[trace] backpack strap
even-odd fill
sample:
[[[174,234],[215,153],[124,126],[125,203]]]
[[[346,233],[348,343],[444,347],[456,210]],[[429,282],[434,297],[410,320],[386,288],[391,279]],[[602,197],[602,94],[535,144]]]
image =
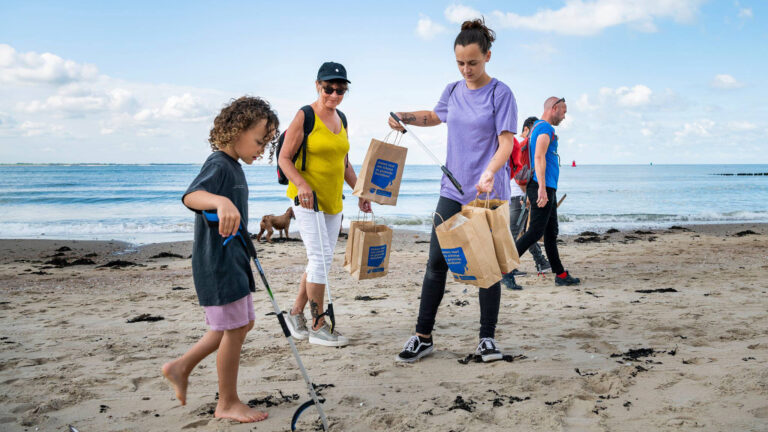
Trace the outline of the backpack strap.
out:
[[[342,122],[344,129],[348,129],[348,124],[347,119],[344,113],[338,109],[336,110]],[[347,167],[349,162],[348,157],[348,153],[345,157],[345,170]],[[347,134],[348,136],[348,132],[347,130]]]
[[[341,111],[337,109],[336,111],[340,118],[345,129],[347,129],[348,126],[347,119],[344,113]]]
[[[528,147],[529,157],[531,168],[532,177],[536,182],[535,173],[535,163],[532,152],[533,141],[530,138],[533,134],[534,131],[537,127],[545,122],[544,120],[539,120],[535,122],[529,133],[529,141]],[[550,138],[552,141],[553,137],[551,135]]]
[[[449,99],[450,97],[458,85],[461,81],[457,81],[452,87],[449,93]]]
[[[496,110],[495,103],[495,91],[499,81],[497,80],[494,84],[493,88],[492,89],[492,102],[494,121],[495,119]]]
[[[301,146],[302,157],[302,161],[301,170],[304,171],[306,170],[306,164],[307,140],[308,136],[312,131],[314,127],[315,119],[313,108],[309,105],[306,105],[301,108],[301,110],[304,114],[303,131],[303,140]]]

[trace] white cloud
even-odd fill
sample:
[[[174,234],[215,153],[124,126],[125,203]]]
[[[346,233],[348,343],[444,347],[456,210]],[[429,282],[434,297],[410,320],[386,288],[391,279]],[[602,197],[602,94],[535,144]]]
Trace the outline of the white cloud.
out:
[[[18,139],[27,144],[43,145],[64,138],[68,139],[67,151],[57,153],[53,159],[47,156],[37,159],[53,161],[81,159],[79,155],[103,153],[118,161],[139,161],[154,157],[146,153],[126,152],[119,147],[120,143],[151,142],[162,147],[166,160],[177,158],[168,147],[169,143],[204,142],[213,116],[224,102],[237,95],[211,89],[162,84],[124,81],[99,73],[95,66],[86,65],[48,53],[42,54],[19,52],[7,45],[0,45],[0,86],[3,96],[0,100],[0,137],[4,141]],[[8,151],[4,148],[1,152],[3,162],[27,161],[29,155],[21,150]],[[192,162],[200,157],[195,151],[205,154],[207,146],[201,145],[180,159]]]
[[[445,27],[433,21],[427,16],[422,16],[419,20],[417,24],[416,33],[419,37],[426,40],[430,40],[442,33],[446,31]]]
[[[29,113],[48,113],[60,116],[80,116],[90,113],[102,111],[124,111],[132,109],[137,105],[137,101],[130,91],[120,88],[113,88],[103,89],[91,84],[74,83],[59,88],[57,92],[44,100],[34,100],[17,103],[17,110]]]
[[[471,20],[482,17],[482,13],[470,7],[465,6],[456,4],[450,6],[445,9],[444,14],[446,18],[449,22],[456,23],[462,23],[467,20]]]
[[[599,94],[603,100],[614,102],[619,106],[626,107],[638,107],[647,105],[651,103],[652,90],[648,87],[644,85],[639,84],[630,88],[625,86],[619,87],[615,89],[604,87],[599,90]]]
[[[693,122],[684,124],[683,129],[675,132],[675,139],[678,141],[688,137],[694,137],[705,138],[711,136],[712,130],[715,126],[715,122],[709,119],[704,119]]]
[[[728,129],[732,131],[736,131],[740,132],[745,131],[749,131],[757,129],[758,127],[757,125],[748,121],[732,121],[728,123]]]
[[[567,0],[565,5],[559,9],[541,9],[529,16],[495,10],[486,16],[492,24],[504,28],[523,29],[569,35],[588,36],[597,34],[605,29],[622,25],[628,25],[637,30],[648,32],[656,31],[655,19],[673,19],[679,22],[691,21],[703,0],[595,0],[591,1],[577,0]],[[482,13],[462,5],[451,5],[445,11],[446,19],[457,24],[468,18],[478,16]]]
[[[25,121],[18,127],[21,131],[23,136],[29,137],[43,135],[59,134],[64,131],[62,126],[39,122]]]
[[[738,16],[741,18],[751,18],[753,17],[753,13],[751,8],[741,8],[740,7]]]
[[[740,3],[737,0],[734,4],[738,10],[738,17],[744,19],[749,19],[753,18],[753,13],[751,8],[745,7],[741,7]]]
[[[726,74],[718,74],[712,79],[711,86],[716,88],[723,89],[735,89],[739,88],[744,87],[744,83],[740,82],[730,75]]]
[[[584,93],[579,97],[575,103],[576,109],[583,111],[593,111],[597,109],[597,105],[593,105],[590,101],[588,94]]]
[[[134,115],[134,119],[138,121],[144,121],[152,119],[159,120],[198,121],[202,120],[213,114],[211,109],[206,106],[200,98],[189,93],[185,93],[180,96],[174,95],[167,98],[161,107],[143,109]]]
[[[13,48],[6,44],[0,44],[0,82],[13,83],[40,84],[40,83],[60,85],[72,82],[92,80],[98,78],[98,70],[94,65],[86,64],[80,64],[71,60],[66,60],[56,55],[49,53],[39,54],[35,52],[19,53]]]

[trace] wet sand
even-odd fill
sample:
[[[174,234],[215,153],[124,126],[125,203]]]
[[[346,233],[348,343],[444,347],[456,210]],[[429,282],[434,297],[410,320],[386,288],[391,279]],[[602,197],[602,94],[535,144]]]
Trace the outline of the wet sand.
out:
[[[459,362],[476,349],[479,314],[476,288],[449,281],[434,333],[436,352],[413,365],[396,365],[393,358],[413,331],[428,247],[426,234],[400,231],[395,235],[387,278],[355,282],[342,268],[345,240],[337,245],[331,281],[339,330],[353,341],[350,346],[339,349],[297,344],[314,383],[330,385],[322,390],[332,430],[540,431],[579,430],[597,431],[768,430],[768,225],[692,225],[681,229],[587,234],[562,238],[561,253],[567,268],[584,282],[577,288],[554,287],[552,276],[536,277],[530,255],[522,257],[524,291],[504,291],[496,339],[511,360],[488,364]],[[52,240],[0,240],[0,430],[65,430],[70,423],[82,431],[189,430],[288,431],[291,414],[307,397],[304,384],[262,289],[254,294],[257,319],[243,349],[239,385],[241,399],[269,412],[268,420],[247,426],[213,418],[217,387],[215,357],[209,357],[192,373],[186,406],[181,407],[159,371],[163,363],[185,352],[206,330],[202,310],[197,304],[190,269],[191,242],[156,244],[135,248],[125,243]],[[289,308],[306,259],[301,241],[259,245],[262,264],[281,308]],[[314,430],[312,409],[303,414],[299,429]]]

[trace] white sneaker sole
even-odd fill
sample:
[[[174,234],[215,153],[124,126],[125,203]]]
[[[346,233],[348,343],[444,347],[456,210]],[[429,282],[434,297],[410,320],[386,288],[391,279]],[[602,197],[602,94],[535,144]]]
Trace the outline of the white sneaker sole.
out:
[[[298,332],[293,326],[289,318],[285,316],[285,322],[288,329],[292,337],[297,340],[304,340],[308,338],[308,332],[305,334]],[[285,311],[283,314],[286,315]]]
[[[306,340],[308,337],[309,336],[304,334],[298,333],[294,333],[290,327],[289,328],[290,332],[293,339],[298,340]]]
[[[309,337],[309,343],[323,346],[334,347],[342,347],[348,345],[349,341],[346,339],[342,340],[340,339],[335,341],[331,341],[313,337],[311,334]]]
[[[503,355],[502,353],[499,353],[495,354],[481,355],[483,362],[490,362],[497,361],[503,359]]]
[[[433,345],[428,348],[420,353],[415,357],[410,359],[401,358],[399,354],[395,356],[395,360],[396,362],[407,363],[411,363],[415,362],[428,355],[432,353],[434,349],[434,345]]]

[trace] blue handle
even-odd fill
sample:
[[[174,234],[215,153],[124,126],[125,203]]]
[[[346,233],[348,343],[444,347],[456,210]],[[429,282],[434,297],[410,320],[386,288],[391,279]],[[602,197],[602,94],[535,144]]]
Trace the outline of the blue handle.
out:
[[[205,218],[208,225],[214,225],[218,223],[219,221],[218,216],[215,210],[203,210],[202,213]]]
[[[202,213],[208,225],[212,227],[218,225],[219,219],[217,214],[215,210],[203,210]],[[236,235],[230,235],[223,241],[223,246],[226,246]],[[238,234],[239,236],[239,231]]]

